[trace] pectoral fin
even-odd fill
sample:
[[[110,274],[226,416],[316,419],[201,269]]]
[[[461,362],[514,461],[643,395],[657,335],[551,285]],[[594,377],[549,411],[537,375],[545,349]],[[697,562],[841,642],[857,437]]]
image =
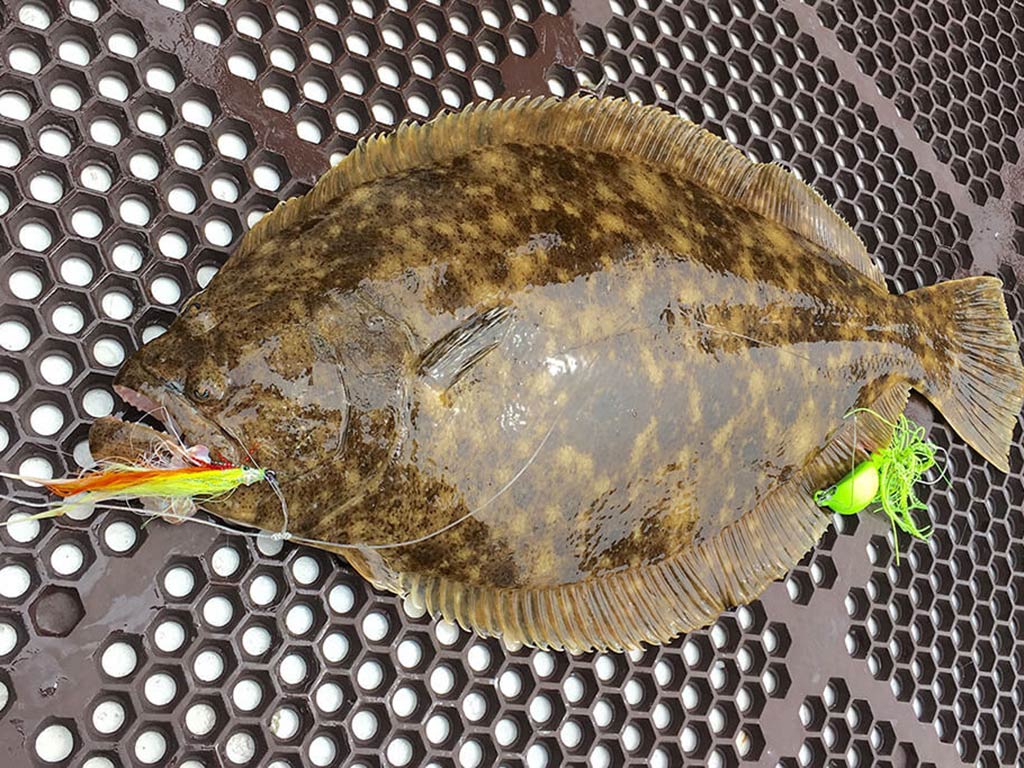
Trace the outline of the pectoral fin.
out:
[[[500,345],[514,320],[514,310],[507,306],[498,306],[473,315],[460,325],[436,341],[422,354],[418,368],[420,376],[439,392],[450,388],[490,352]]]

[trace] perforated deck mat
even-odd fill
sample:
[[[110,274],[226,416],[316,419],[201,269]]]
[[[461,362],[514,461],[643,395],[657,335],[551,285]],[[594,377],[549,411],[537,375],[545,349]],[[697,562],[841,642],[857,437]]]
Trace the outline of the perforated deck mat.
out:
[[[492,0],[431,5],[400,0],[187,2],[183,0],[11,0],[3,5],[0,38],[0,468],[62,475],[86,460],[85,431],[95,417],[123,409],[109,385],[123,358],[169,323],[184,300],[206,283],[256,217],[310,182],[367,133],[483,98],[589,89],[664,105],[729,138],[759,160],[779,160],[816,186],[851,221],[897,292],[968,274],[999,274],[1020,336],[1024,337],[1024,6],[1016,2],[717,0],[660,6],[633,0]],[[989,468],[919,401],[912,413],[948,451],[951,486],[935,486],[927,500],[937,529],[929,544],[894,541],[880,518],[843,519],[788,577],[751,606],[727,612],[712,627],[639,654],[578,656],[511,649],[435,622],[370,589],[338,559],[316,551],[228,536],[196,525],[143,524],[129,513],[23,524],[0,533],[0,765],[112,766],[559,765],[1020,765],[1024,730],[1024,533],[1021,441],[1013,447],[1009,477]],[[7,503],[2,518],[25,510]]]

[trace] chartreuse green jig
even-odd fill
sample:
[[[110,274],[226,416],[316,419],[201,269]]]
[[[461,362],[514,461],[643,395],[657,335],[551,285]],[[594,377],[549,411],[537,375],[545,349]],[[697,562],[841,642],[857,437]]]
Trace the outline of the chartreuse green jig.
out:
[[[815,493],[814,500],[818,505],[844,515],[858,514],[873,504],[878,504],[891,521],[895,532],[897,527],[917,539],[927,540],[931,533],[931,527],[919,527],[913,516],[913,512],[927,509],[913,488],[929,470],[936,465],[937,446],[925,438],[925,429],[901,415],[895,424],[882,419],[878,414],[867,409],[857,409],[848,415],[866,412],[881,420],[893,429],[893,435],[888,447],[876,451],[833,486]]]

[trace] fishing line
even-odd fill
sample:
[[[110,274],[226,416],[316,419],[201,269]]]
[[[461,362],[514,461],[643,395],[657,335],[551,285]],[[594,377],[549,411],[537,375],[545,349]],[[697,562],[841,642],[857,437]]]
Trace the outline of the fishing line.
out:
[[[772,348],[792,355],[809,363],[814,363],[809,357],[800,354],[790,347],[784,347],[780,345],[774,344],[749,336],[709,323],[700,320],[691,316],[691,320],[696,324],[704,327],[721,334],[735,337],[752,342],[764,348]]]
[[[50,509],[63,506],[67,506],[67,503],[60,501],[54,501],[40,502],[24,500],[12,495],[0,495],[0,501],[4,501],[14,503],[26,507],[36,509]],[[4,524],[0,522],[0,527]],[[24,521],[15,521],[19,523]],[[83,505],[87,502],[82,502]]]
[[[233,524],[253,529],[242,530],[209,520],[196,517],[192,514],[182,515],[171,511],[170,506],[162,511],[108,503],[110,499],[141,498],[128,488],[105,498],[87,499],[76,499],[74,495],[58,501],[39,502],[24,500],[12,495],[0,495],[0,501],[7,501],[27,508],[44,510],[26,518],[0,522],[0,527],[29,521],[64,516],[69,508],[90,506],[93,510],[122,511],[130,512],[151,518],[155,517],[186,522],[194,522],[224,531],[249,537],[268,536],[272,539],[341,549],[362,550],[380,550],[400,548],[422,543],[443,534],[478,514],[509,490],[533,464],[549,440],[564,410],[565,406],[553,417],[551,424],[533,452],[515,474],[496,492],[484,502],[460,517],[435,530],[416,538],[381,544],[353,544],[296,536],[288,530],[290,519],[287,502],[274,471],[260,467],[251,453],[237,437],[225,430],[241,446],[269,486],[280,504],[283,521],[282,529],[276,532],[266,531],[233,520]],[[211,495],[169,496],[150,495],[145,498],[188,498],[196,507],[226,499],[237,488],[232,488],[220,493]],[[4,475],[10,479],[28,480],[24,477]],[[47,483],[41,479],[31,478],[31,482]]]
[[[263,470],[265,478],[281,505],[282,521],[282,527],[278,535],[282,538],[291,538],[288,529],[290,523],[288,505],[276,477],[276,473],[262,467],[246,445],[234,432],[224,425],[219,425],[222,430],[237,443],[252,463],[255,468]]]
[[[264,535],[277,539],[338,549],[375,550],[396,549],[426,542],[449,531],[483,511],[511,489],[534,463],[550,438],[564,410],[563,406],[530,456],[511,478],[484,502],[456,519],[430,532],[414,538],[381,544],[353,544],[296,536],[290,532],[290,514],[287,501],[275,472],[262,467],[245,443],[227,427],[219,425],[221,430],[243,451],[251,464],[248,468],[217,464],[217,470],[237,469],[254,471],[259,474],[258,481],[265,481],[280,504],[282,520],[281,529],[275,533],[252,527],[247,531],[195,517],[193,513],[196,507],[226,499],[238,484],[217,494],[196,493],[190,488],[168,486],[164,494],[147,489],[148,493],[134,493],[131,484],[104,495],[101,490],[88,489],[69,496],[70,500],[43,503],[27,502],[11,496],[0,496],[4,500],[42,511],[31,517],[38,519],[61,516],[71,507],[90,505],[95,509],[132,512],[148,517],[162,517],[167,520],[192,521],[220,530],[250,537]],[[144,412],[144,416],[152,416],[163,422],[171,438],[151,446],[140,464],[127,461],[120,465],[109,461],[100,464],[100,472],[129,475],[138,470],[165,470],[172,476],[200,466],[213,468],[213,463],[198,455],[186,445],[167,407],[162,405]],[[110,504],[111,499],[143,498],[187,499],[194,507],[187,516],[171,511],[170,501],[163,510],[141,509],[135,507]],[[734,336],[765,347],[774,346],[760,340],[703,322],[691,316],[692,321],[716,332]],[[31,480],[47,486],[53,493],[59,491],[53,486],[69,482],[59,480],[49,483],[33,478],[14,478]],[[810,360],[790,349],[775,347],[805,360]],[[90,493],[97,494],[91,499],[73,497]],[[84,483],[89,471],[83,470],[79,477]],[[173,467],[176,460],[185,467]],[[154,416],[161,411],[165,418]]]
[[[197,456],[174,430],[177,443],[169,440],[159,443],[137,463],[106,460],[97,463],[98,471],[82,470],[76,479],[85,486],[76,492],[75,480],[33,478],[0,473],[5,478],[36,483],[65,498],[46,502],[27,501],[14,495],[0,495],[0,500],[41,511],[25,518],[0,522],[0,528],[12,523],[63,516],[72,508],[89,506],[92,510],[126,511],[152,518],[156,517],[184,522],[191,521],[231,533],[248,536],[268,536],[273,539],[345,550],[380,550],[400,548],[419,544],[446,533],[484,510],[512,488],[534,463],[553,433],[568,404],[564,404],[553,417],[550,425],[530,456],[509,480],[485,501],[463,515],[433,531],[411,539],[379,544],[352,544],[298,536],[291,533],[288,503],[274,470],[262,467],[243,441],[229,429],[221,425],[221,429],[241,448],[251,463],[251,467],[217,464]],[[271,532],[237,521],[230,522],[251,530],[243,530],[196,517],[194,513],[200,505],[214,504],[229,497],[239,486],[265,481],[280,504],[283,525],[279,531]],[[164,499],[166,506],[158,510],[109,503],[131,499]],[[186,480],[194,473],[208,475],[217,492],[204,493]],[[174,500],[187,499],[192,506],[187,516],[172,511]],[[181,460],[187,464],[183,467],[166,466],[168,458]],[[139,481],[131,476],[139,472]]]
[[[416,538],[391,543],[377,544],[349,544],[297,536],[285,530],[278,533],[264,532],[257,533],[247,532],[247,535],[269,535],[277,539],[309,545],[327,546],[338,549],[369,550],[395,549],[422,543],[438,536],[450,530],[476,515],[509,490],[532,465],[552,434],[560,416],[564,411],[564,407],[553,419],[552,423],[536,448],[529,458],[511,479],[486,501],[462,516],[431,532]],[[271,471],[267,470],[268,480],[280,500],[285,515],[288,506],[274,476],[271,481]],[[212,523],[194,518],[189,518],[197,522]]]
[[[418,544],[442,534],[473,517],[492,503],[512,487],[534,462],[553,432],[560,412],[553,420],[551,425],[531,456],[509,481],[493,495],[480,505],[457,519],[434,531],[417,538],[391,544],[358,545],[357,548],[374,550],[398,548]],[[310,540],[301,540],[305,543],[323,543]],[[302,539],[294,538],[293,540],[299,541]]]

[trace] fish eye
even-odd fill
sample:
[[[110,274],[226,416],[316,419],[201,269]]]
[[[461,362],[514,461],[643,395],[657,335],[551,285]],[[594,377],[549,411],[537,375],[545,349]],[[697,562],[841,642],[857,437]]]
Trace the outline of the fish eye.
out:
[[[210,388],[203,385],[198,385],[192,388],[192,396],[194,400],[200,401],[204,401],[209,399],[211,395],[211,391]]]

